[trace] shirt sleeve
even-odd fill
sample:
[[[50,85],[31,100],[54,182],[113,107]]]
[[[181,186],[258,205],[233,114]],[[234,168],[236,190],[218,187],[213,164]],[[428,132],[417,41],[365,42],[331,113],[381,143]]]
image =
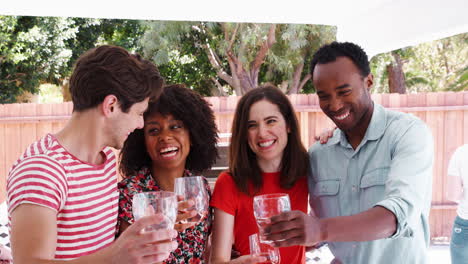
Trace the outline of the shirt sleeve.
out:
[[[237,210],[238,196],[238,191],[236,186],[230,174],[226,172],[222,172],[219,176],[216,182],[212,197],[210,202],[210,206],[224,211],[225,212],[234,216]]]
[[[418,120],[409,125],[409,128],[396,140],[392,154],[392,159],[388,176],[385,188],[385,199],[377,203],[376,206],[381,206],[393,212],[397,219],[397,231],[389,238],[395,238],[403,236],[412,236],[414,227],[418,222],[423,210],[427,209],[430,205],[432,193],[432,171],[434,151],[432,135],[428,127],[422,121]]]
[[[68,189],[65,172],[62,166],[54,160],[47,156],[42,155],[27,158],[21,161],[10,171],[7,183],[7,200],[8,208],[10,215],[20,204],[33,204],[49,208],[57,212],[61,210],[65,204]]]
[[[448,172],[447,170],[448,176],[452,176],[461,177],[460,167],[461,167],[460,161],[461,155],[461,147],[459,147],[454,153],[451,158],[448,165]]]

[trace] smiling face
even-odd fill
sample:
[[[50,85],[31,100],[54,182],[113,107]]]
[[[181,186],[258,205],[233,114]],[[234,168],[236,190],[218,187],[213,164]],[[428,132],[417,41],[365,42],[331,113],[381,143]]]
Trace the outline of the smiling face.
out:
[[[109,146],[118,149],[122,149],[123,145],[129,134],[133,132],[135,129],[139,129],[143,128],[143,115],[147,108],[149,99],[145,99],[144,101],[133,104],[130,108],[127,113],[123,112],[122,111],[119,106],[116,106],[115,111],[118,111],[112,119],[112,125],[109,127],[108,132],[110,142],[108,144]]]
[[[248,123],[248,132],[247,134],[249,147],[256,155],[260,167],[265,171],[265,168],[278,167],[275,169],[279,169],[284,150],[288,141],[288,130],[286,122],[277,105],[273,104],[266,100],[260,100],[252,105],[250,109]]]
[[[146,118],[144,129],[144,134],[146,149],[155,167],[170,169],[177,168],[181,169],[185,168],[186,159],[190,151],[190,137],[189,132],[182,121],[174,119],[172,115],[164,116],[158,113]]]
[[[359,134],[364,134],[369,124],[372,114],[373,106],[369,91],[370,87],[372,86],[373,80],[372,74],[362,78],[359,70],[349,58],[345,57],[339,57],[333,62],[322,64],[317,64],[313,73],[313,83],[316,89],[321,109],[336,125],[348,135]]]

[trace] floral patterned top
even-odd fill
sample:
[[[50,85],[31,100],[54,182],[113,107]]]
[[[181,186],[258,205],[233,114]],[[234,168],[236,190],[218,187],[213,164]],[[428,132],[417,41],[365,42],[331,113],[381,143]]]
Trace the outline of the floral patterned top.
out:
[[[170,254],[169,258],[164,261],[165,264],[191,264],[206,263],[204,255],[208,238],[211,232],[212,220],[212,210],[210,207],[208,214],[198,223],[194,226],[186,229],[178,234],[177,238],[178,248]],[[120,195],[119,198],[119,209],[118,218],[119,222],[125,221],[132,225],[134,221],[132,213],[132,203],[133,195],[140,192],[157,191],[161,190],[157,183],[153,178],[149,169],[147,168],[143,168],[135,175],[123,179],[118,185]],[[211,200],[211,191],[207,180],[204,179],[206,189]],[[190,172],[186,170],[183,177],[193,176]]]

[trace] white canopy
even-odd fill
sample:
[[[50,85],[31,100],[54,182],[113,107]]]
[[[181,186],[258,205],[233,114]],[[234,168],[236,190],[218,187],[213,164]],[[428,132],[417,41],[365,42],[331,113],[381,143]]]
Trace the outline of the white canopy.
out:
[[[290,23],[323,24],[338,26],[337,40],[342,41],[350,41],[359,44],[367,51],[370,56],[400,48],[442,38],[461,33],[468,32],[468,0],[325,0],[321,1],[313,0],[308,1],[294,0],[279,1],[253,0],[232,0],[228,1],[216,0],[151,0],[113,0],[82,0],[78,1],[60,0],[27,1],[21,0],[1,0],[0,9],[0,15],[54,16],[165,20],[241,22]]]

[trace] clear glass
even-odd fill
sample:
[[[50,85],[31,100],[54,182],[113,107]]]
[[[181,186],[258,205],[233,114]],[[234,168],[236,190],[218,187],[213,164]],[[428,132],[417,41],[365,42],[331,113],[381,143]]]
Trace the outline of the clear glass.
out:
[[[173,229],[176,220],[177,214],[177,198],[175,192],[160,191],[155,192],[145,192],[139,193],[134,195],[132,203],[133,213],[134,219],[136,221],[145,216],[148,216],[156,214],[161,214],[165,219],[158,223],[145,228],[145,231],[152,231],[162,229]]]
[[[279,264],[280,262],[280,254],[279,249],[272,246],[268,244],[260,242],[258,234],[256,233],[257,234],[250,235],[249,238],[250,254],[254,256],[261,256],[266,257],[267,261],[261,263]]]
[[[272,243],[272,241],[265,240],[263,236],[264,232],[264,228],[270,223],[270,218],[283,212],[290,211],[291,209],[289,195],[284,193],[276,193],[274,194],[270,194],[255,196],[253,200],[253,204],[254,214],[259,229],[260,235],[260,241],[263,243]]]
[[[202,176],[194,176],[190,177],[186,177],[176,178],[175,182],[174,191],[177,195],[181,195],[185,200],[190,199],[194,200],[195,204],[192,208],[188,208],[191,210],[195,209],[197,211],[197,215],[191,218],[187,219],[187,222],[198,222],[206,215],[208,211],[209,201],[209,196],[206,190],[203,178]]]

